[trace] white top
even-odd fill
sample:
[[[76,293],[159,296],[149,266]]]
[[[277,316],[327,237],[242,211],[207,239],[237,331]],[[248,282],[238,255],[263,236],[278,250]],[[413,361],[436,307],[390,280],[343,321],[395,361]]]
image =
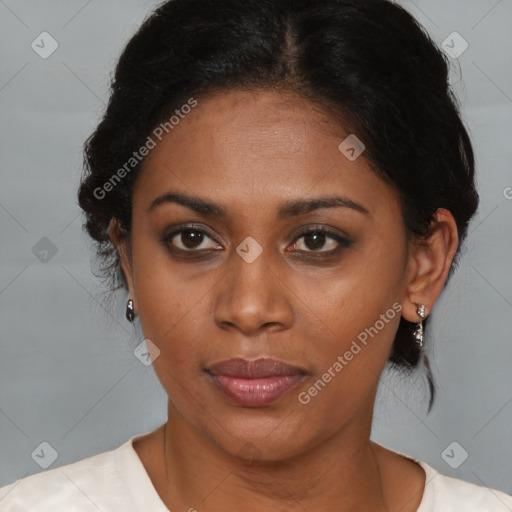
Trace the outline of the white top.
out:
[[[0,512],[99,512],[169,512],[157,493],[137,453],[132,445],[133,441],[147,434],[140,434],[131,438],[116,449],[98,454],[67,465],[51,469],[19,479],[7,486],[0,488]],[[418,512],[512,512],[512,497],[501,492],[440,474],[433,468],[421,461],[416,461],[426,472],[426,481],[424,493]]]

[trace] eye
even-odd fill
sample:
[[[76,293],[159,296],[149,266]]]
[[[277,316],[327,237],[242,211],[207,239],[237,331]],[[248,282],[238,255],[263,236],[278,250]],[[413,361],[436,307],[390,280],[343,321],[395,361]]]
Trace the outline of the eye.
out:
[[[292,247],[300,252],[313,253],[332,254],[338,252],[341,248],[350,246],[351,242],[346,238],[339,234],[323,228],[310,228],[310,229],[303,231],[295,240]],[[325,250],[319,250],[323,248]]]
[[[185,226],[187,227],[182,227],[165,236],[162,241],[169,245],[174,249],[187,252],[197,252],[223,249],[205,230],[195,226]]]
[[[339,252],[342,248],[350,246],[351,242],[345,237],[337,233],[324,228],[319,227],[317,228],[310,228],[301,232],[292,244],[292,249],[300,253],[317,253],[327,256]],[[172,249],[178,252],[199,253],[203,252],[207,253],[213,250],[222,250],[223,248],[206,230],[198,226],[193,225],[189,226],[183,226],[173,231],[160,240]]]

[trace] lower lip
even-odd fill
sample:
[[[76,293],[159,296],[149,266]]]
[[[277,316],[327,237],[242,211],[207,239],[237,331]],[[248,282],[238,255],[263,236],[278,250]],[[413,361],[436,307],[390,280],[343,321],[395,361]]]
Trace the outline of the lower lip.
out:
[[[261,378],[243,378],[209,374],[217,388],[233,401],[240,405],[251,407],[263,406],[274,402],[298,386],[304,375],[285,375]]]

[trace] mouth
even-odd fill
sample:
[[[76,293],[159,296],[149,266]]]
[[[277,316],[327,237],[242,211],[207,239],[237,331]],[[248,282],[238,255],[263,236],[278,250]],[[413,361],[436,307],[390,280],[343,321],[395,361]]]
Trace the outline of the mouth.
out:
[[[234,358],[214,364],[204,370],[217,389],[233,402],[239,405],[250,407],[260,407],[275,402],[298,386],[307,373],[303,368],[288,364],[283,361],[271,358],[262,358],[254,360],[249,360],[241,358]]]

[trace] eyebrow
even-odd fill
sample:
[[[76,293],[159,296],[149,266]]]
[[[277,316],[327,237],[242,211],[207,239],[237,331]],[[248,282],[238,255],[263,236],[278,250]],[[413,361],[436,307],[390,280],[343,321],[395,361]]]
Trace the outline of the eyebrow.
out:
[[[366,215],[370,214],[369,210],[364,207],[360,204],[346,197],[338,196],[330,196],[310,199],[300,199],[287,201],[279,206],[277,218],[280,220],[296,216],[314,211],[318,209],[342,207],[354,210]],[[148,214],[162,204],[171,203],[176,203],[188,208],[202,215],[224,219],[228,217],[228,212],[224,207],[209,200],[204,199],[197,196],[193,196],[178,192],[170,191],[155,198],[147,210]]]

